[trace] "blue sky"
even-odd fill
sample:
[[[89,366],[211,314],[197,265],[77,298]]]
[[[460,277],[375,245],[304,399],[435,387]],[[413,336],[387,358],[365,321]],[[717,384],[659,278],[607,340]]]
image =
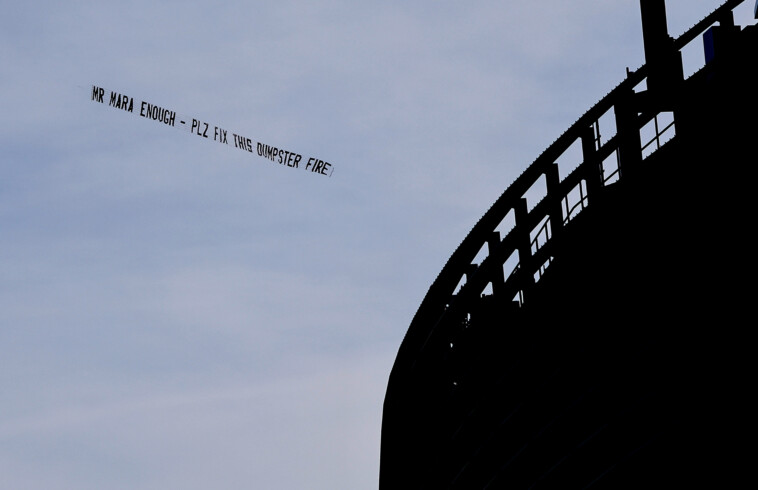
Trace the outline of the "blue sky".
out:
[[[131,1],[4,2],[0,19],[0,108],[0,471],[0,487],[23,489],[255,488],[352,490],[377,487],[382,399],[393,360],[410,320],[436,274],[476,220],[527,165],[587,109],[644,61],[638,1],[450,2],[384,2],[372,5],[337,0],[209,3]],[[331,178],[280,166],[265,159],[90,101],[89,87],[94,84],[166,107],[271,145],[329,161],[335,170]],[[720,4],[716,1],[668,0],[669,31],[676,36]],[[752,1],[737,10],[737,24],[752,23]],[[686,53],[685,65],[698,62],[701,52]]]

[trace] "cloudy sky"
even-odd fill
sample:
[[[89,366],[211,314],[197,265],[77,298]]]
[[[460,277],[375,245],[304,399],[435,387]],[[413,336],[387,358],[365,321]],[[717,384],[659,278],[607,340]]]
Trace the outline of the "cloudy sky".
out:
[[[33,1],[3,2],[0,20],[0,325],[0,487],[18,489],[369,489],[377,487],[382,402],[389,372],[406,329],[428,286],[472,225],[511,181],[582,113],[644,61],[638,0],[516,1],[388,1],[369,4],[341,0],[213,3],[192,1]],[[229,130],[229,146],[171,128],[136,114],[144,100]],[[676,36],[719,5],[719,0],[668,0],[669,31]],[[297,170],[233,147],[232,132],[305,156]],[[92,84],[135,98],[134,115],[91,100]],[[309,156],[329,161],[331,178],[302,168]],[[752,23],[752,1],[738,9],[737,24]],[[699,48],[685,55],[685,69],[703,60]]]

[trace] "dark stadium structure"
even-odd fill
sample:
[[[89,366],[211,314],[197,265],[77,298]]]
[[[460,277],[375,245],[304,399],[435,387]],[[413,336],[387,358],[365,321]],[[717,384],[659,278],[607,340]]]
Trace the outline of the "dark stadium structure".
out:
[[[743,488],[755,487],[753,474],[754,340],[750,334],[755,274],[752,237],[756,164],[758,81],[754,68],[758,51],[758,26],[735,27],[733,11],[743,1],[729,0],[675,40],[668,35],[664,0],[640,0],[646,62],[585,113],[512,183],[473,227],[431,285],[402,342],[388,382],[382,421],[380,490],[396,489]],[[703,43],[706,65],[685,79],[680,51],[692,42]],[[582,156],[571,174],[559,175],[557,162],[573,148]],[[532,199],[534,187],[547,188],[540,198]],[[505,222],[514,224],[501,235]]]

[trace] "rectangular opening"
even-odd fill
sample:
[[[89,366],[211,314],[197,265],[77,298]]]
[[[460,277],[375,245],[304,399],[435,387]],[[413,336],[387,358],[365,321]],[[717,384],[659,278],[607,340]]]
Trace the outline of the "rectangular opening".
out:
[[[640,137],[642,145],[642,156],[645,158],[660,148],[663,144],[671,139],[675,134],[675,130],[673,112],[662,112],[656,116],[644,126],[640,129]]]
[[[647,80],[645,77],[641,82],[636,85],[633,90],[638,93],[647,90]]]
[[[496,228],[495,232],[496,231],[500,233],[501,240],[505,238],[510,231],[514,228],[515,224],[515,212],[512,208],[506,215]]]
[[[508,259],[504,262],[503,267],[504,277],[506,281],[513,273],[516,269],[519,263],[518,251],[514,250]]]
[[[547,242],[551,235],[551,228],[548,215],[541,219],[539,223],[530,233],[531,250],[532,254],[536,253],[539,248]]]
[[[705,56],[703,43],[701,39],[695,39],[686,45],[681,49],[683,72],[685,79],[692,75],[702,68],[705,64]]]
[[[581,139],[576,139],[555,162],[558,166],[559,176],[561,180],[567,176],[583,162],[584,158],[583,159],[582,143]]]
[[[605,185],[611,184],[615,182],[619,179],[619,171],[618,150],[614,150],[601,164],[602,177]]]
[[[523,306],[523,295],[521,290],[519,290],[513,298],[512,300],[513,302],[517,302],[519,306]]]
[[[455,287],[454,291],[454,295],[457,295],[460,291],[463,286],[466,282],[466,277],[464,273],[460,279],[457,286]]]
[[[551,256],[545,263],[541,265],[539,269],[534,273],[534,278],[535,282],[538,282],[541,278],[542,276],[549,266],[552,260]]]
[[[571,219],[587,206],[587,195],[586,182],[585,180],[581,180],[578,185],[573,188],[567,195],[563,202],[562,210],[564,221],[567,221]]]
[[[481,264],[484,259],[488,256],[488,245],[485,243],[481,248],[475,257],[472,262],[474,264]]]
[[[595,135],[598,140],[598,148],[615,136],[617,131],[615,113],[613,108],[611,108],[602,115],[597,122],[595,128]]]
[[[526,199],[528,211],[531,211],[547,194],[547,190],[546,179],[544,175],[541,175],[534,183],[524,194],[522,197]]]

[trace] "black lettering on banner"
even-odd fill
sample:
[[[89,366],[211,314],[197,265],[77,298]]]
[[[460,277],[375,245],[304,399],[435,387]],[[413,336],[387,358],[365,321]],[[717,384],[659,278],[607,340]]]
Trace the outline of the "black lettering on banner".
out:
[[[227,131],[223,129],[216,126],[214,126],[214,140],[219,142],[221,143],[228,144],[227,141]]]
[[[158,121],[171,126],[175,126],[175,119],[176,113],[165,108],[142,101],[140,108],[140,116]]]
[[[249,138],[233,133],[234,147],[251,153],[255,153],[275,163],[292,168],[300,168],[299,163],[303,160],[303,156],[292,151],[258,142],[254,142]],[[222,128],[194,118],[189,118],[179,115],[179,122],[185,130],[189,129],[190,133],[209,139],[209,129],[213,127],[212,136],[214,141],[228,145],[228,131]],[[100,103],[105,104],[105,93],[109,92],[108,106],[128,112],[134,113],[134,98],[115,91],[108,91],[104,88],[92,85],[90,95],[91,100]],[[139,109],[138,113],[140,117],[152,120],[176,128],[177,113],[173,111],[146,101],[138,101]],[[308,157],[304,168],[312,173],[331,176],[333,172],[333,166],[329,162],[313,157]]]
[[[233,133],[235,147],[245,150],[251,153],[253,152],[252,142],[250,138],[245,138],[242,136],[237,135]]]
[[[100,103],[104,103],[103,98],[105,91],[104,89],[93,85],[92,96],[92,100],[93,100]]]
[[[192,123],[191,131],[196,131],[195,134],[204,138],[208,138],[207,133],[209,124],[200,121],[193,118]],[[200,129],[202,124],[202,130]]]
[[[116,92],[111,92],[110,97],[109,105],[119,109],[122,109],[128,112],[133,112],[133,98],[120,94]]]
[[[318,173],[323,175],[327,175],[327,171],[331,166],[331,164],[322,160],[310,157],[306,165],[306,171],[310,167],[311,172]]]

